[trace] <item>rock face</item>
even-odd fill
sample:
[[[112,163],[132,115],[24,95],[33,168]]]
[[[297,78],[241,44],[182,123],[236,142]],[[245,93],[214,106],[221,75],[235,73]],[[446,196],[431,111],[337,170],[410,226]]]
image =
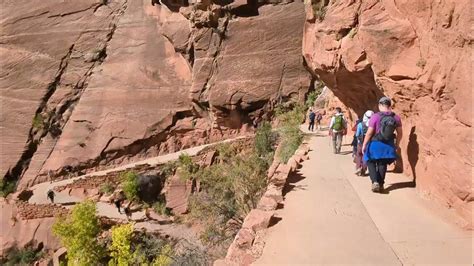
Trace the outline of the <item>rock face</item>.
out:
[[[37,206],[36,210],[32,209],[36,206],[32,205],[28,208],[32,211],[27,214],[34,214],[33,217],[27,216],[25,217],[25,204],[21,205],[6,201],[2,199],[0,202],[0,208],[2,215],[0,215],[0,228],[2,233],[0,236],[0,256],[4,255],[12,248],[16,247],[21,249],[27,245],[31,245],[36,248],[39,245],[44,246],[50,249],[54,250],[60,247],[60,244],[58,239],[52,235],[51,228],[55,220],[55,219],[50,211],[51,207],[47,210],[43,210],[42,206]]]
[[[310,83],[310,77],[302,65],[301,47],[304,18],[304,5],[300,2],[284,4],[246,3],[236,2],[226,6],[204,2],[189,5],[153,4],[149,1],[111,0],[107,1],[85,0],[61,2],[46,0],[33,5],[28,1],[8,1],[2,4],[0,58],[2,67],[0,85],[2,89],[0,127],[2,138],[0,153],[0,175],[11,180],[20,179],[19,188],[24,188],[57,176],[64,178],[70,174],[157,155],[231,136],[247,130],[253,119],[261,115],[278,101],[304,97]]]
[[[418,189],[439,199],[447,205],[453,207],[472,225],[472,215],[473,200],[471,174],[472,168],[472,95],[470,57],[473,41],[470,32],[470,2],[466,0],[457,1],[389,0],[321,1],[314,0],[306,5],[307,18],[304,31],[303,52],[309,69],[323,80],[341,102],[360,116],[367,109],[376,107],[377,98],[384,94],[393,98],[395,111],[403,117],[404,138],[401,144],[403,169],[414,178]]]

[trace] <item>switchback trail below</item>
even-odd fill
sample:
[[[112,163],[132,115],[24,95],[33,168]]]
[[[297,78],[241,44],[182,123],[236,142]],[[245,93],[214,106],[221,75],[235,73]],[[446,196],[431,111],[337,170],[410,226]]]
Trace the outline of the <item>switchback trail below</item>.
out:
[[[255,265],[385,265],[472,265],[473,241],[472,231],[466,231],[451,222],[454,216],[452,212],[420,197],[414,188],[409,186],[411,179],[401,174],[388,173],[386,180],[386,194],[377,194],[370,191],[371,182],[368,176],[361,177],[354,174],[355,170],[351,155],[350,136],[346,138],[341,155],[333,154],[328,137],[312,134],[309,143],[311,150],[309,154],[310,159],[304,162],[296,174],[289,178],[283,208],[278,210],[276,216],[282,219],[268,229],[263,255],[256,261]],[[326,130],[321,134],[328,135]]]

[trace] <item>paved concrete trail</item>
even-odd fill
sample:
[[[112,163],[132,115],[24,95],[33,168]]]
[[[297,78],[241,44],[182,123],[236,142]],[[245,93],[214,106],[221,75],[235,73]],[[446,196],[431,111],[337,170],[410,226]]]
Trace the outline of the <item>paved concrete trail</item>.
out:
[[[269,228],[262,257],[254,265],[433,265],[472,265],[473,244],[472,232],[462,230],[451,222],[452,213],[436,206],[431,202],[421,199],[416,193],[415,189],[406,186],[411,180],[400,174],[388,174],[386,180],[387,194],[377,194],[370,192],[370,177],[360,177],[355,175],[349,146],[344,146],[341,156],[333,154],[327,137],[313,136],[310,141],[310,159],[304,162],[298,173],[291,177],[289,186],[291,190],[286,194],[283,208],[277,211],[277,216],[282,219],[275,225]],[[346,139],[347,144],[352,139]]]

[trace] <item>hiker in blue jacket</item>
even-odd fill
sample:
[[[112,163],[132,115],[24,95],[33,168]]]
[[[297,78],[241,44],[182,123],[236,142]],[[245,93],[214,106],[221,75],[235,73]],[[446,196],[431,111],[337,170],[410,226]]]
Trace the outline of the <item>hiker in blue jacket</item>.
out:
[[[402,127],[401,118],[393,112],[391,108],[392,103],[389,97],[382,97],[379,101],[379,113],[374,114],[370,119],[366,136],[365,136],[362,148],[364,154],[363,158],[367,165],[372,183],[372,192],[383,192],[385,177],[387,169],[387,165],[393,163],[397,158],[396,151],[400,143],[402,136]]]

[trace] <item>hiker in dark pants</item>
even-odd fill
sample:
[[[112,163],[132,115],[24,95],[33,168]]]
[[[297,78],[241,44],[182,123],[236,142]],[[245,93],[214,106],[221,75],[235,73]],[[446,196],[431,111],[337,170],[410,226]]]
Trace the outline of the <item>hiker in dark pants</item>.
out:
[[[127,220],[130,220],[132,216],[132,214],[131,210],[129,206],[127,206],[124,208],[124,212],[127,218]]]
[[[118,210],[119,214],[123,214],[122,213],[120,208],[123,200],[121,199],[116,199],[114,202],[115,205]]]
[[[387,165],[392,163],[397,159],[397,155],[396,151],[400,143],[402,136],[402,127],[401,118],[392,111],[390,98],[386,97],[382,97],[379,101],[379,113],[374,114],[370,119],[366,136],[365,136],[362,149],[364,153],[364,161],[367,165],[372,183],[372,192],[384,192],[384,187],[385,177],[387,169]]]
[[[122,214],[121,209],[120,209],[122,204],[125,199],[125,195],[123,191],[120,191],[114,201],[114,204],[118,210],[119,214]]]
[[[54,191],[50,189],[50,190],[47,191],[47,198],[52,202],[50,203],[54,203],[54,199],[55,195]]]
[[[312,109],[310,109],[309,116],[309,124],[308,131],[314,131],[314,128],[316,115]]]

